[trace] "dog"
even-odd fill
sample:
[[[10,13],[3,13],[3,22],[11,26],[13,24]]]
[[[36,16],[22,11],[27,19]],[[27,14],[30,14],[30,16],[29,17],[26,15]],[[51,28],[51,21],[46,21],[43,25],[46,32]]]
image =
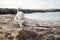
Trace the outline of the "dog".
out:
[[[16,16],[15,16],[13,24],[14,24],[18,23],[20,27],[23,27],[23,23],[25,22],[25,17],[23,12],[22,11],[18,11],[20,12],[17,12]]]

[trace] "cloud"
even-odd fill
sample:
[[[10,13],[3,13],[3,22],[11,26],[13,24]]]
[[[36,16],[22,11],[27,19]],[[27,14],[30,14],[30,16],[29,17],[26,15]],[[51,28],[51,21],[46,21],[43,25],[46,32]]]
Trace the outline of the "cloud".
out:
[[[60,0],[0,0],[0,7],[1,7],[5,8],[3,7],[11,8],[18,8],[19,7],[27,9],[45,9],[56,8],[60,8],[60,1],[59,3]]]

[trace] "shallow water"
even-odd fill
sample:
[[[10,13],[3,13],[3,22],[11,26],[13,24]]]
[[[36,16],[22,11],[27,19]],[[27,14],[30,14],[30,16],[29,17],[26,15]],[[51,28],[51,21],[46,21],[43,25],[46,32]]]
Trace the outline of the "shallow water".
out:
[[[31,19],[38,20],[42,20],[49,21],[47,20],[52,21],[60,21],[60,12],[48,12],[44,13],[37,13],[25,14],[25,17]]]

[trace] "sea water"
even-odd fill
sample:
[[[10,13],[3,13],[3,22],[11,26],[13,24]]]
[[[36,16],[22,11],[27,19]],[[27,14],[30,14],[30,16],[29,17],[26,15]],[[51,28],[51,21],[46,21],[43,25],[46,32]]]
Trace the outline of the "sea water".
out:
[[[60,21],[60,12],[46,12],[44,13],[35,13],[25,14],[25,17],[29,19],[39,20],[50,21]]]

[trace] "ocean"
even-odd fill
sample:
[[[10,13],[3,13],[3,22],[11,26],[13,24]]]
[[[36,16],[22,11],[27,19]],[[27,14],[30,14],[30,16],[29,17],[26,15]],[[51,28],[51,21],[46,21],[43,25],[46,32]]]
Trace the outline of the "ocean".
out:
[[[48,21],[60,21],[60,12],[46,12],[44,13],[37,13],[25,14],[25,17],[29,19],[39,20]]]

